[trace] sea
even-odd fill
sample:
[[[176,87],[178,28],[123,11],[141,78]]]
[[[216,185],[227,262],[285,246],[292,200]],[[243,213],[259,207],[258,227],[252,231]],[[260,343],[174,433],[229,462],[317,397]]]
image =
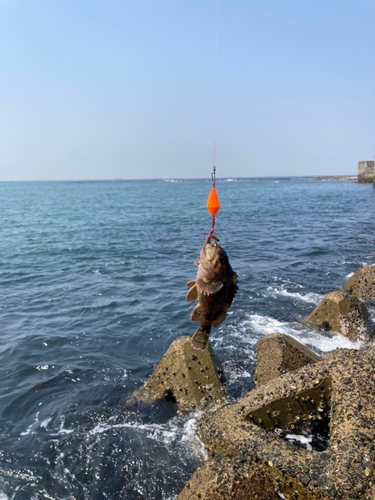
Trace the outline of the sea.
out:
[[[143,181],[41,182],[1,182],[0,192],[0,500],[97,500],[101,499],[152,500],[174,500],[197,467],[207,459],[206,451],[195,430],[200,411],[179,415],[172,403],[158,403],[146,408],[125,406],[127,398],[146,380],[175,338],[193,334],[197,326],[188,319],[194,304],[186,302],[187,282],[196,277],[195,261],[211,228],[211,218],[205,207],[211,186],[210,180],[163,179]],[[362,348],[342,337],[307,328],[300,320],[314,309],[326,293],[339,289],[360,265],[375,264],[375,192],[372,185],[341,181],[315,181],[311,177],[218,179],[216,186],[221,205],[214,230],[239,277],[239,289],[225,322],[211,333],[210,341],[225,371],[227,401],[237,399],[254,387],[257,341],[270,333],[287,333],[319,354],[338,348]]]

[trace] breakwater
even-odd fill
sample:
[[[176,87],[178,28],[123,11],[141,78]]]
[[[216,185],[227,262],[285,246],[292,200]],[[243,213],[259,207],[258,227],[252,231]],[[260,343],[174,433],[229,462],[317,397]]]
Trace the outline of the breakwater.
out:
[[[356,499],[371,500],[375,493],[374,477],[375,469],[374,439],[375,435],[375,379],[373,367],[374,355],[374,327],[369,327],[360,352],[355,349],[337,349],[320,358],[290,337],[275,333],[258,341],[256,378],[257,388],[231,404],[208,411],[199,423],[199,432],[213,458],[197,470],[180,495],[177,500],[222,498],[228,500],[241,500],[246,498],[273,499]],[[316,325],[331,330],[333,334],[352,336],[353,331],[363,335],[363,326],[358,324],[358,309],[365,320],[369,316],[361,299],[373,301],[375,297],[374,266],[365,266],[357,271],[342,288],[349,290],[329,293],[306,320],[311,326]]]

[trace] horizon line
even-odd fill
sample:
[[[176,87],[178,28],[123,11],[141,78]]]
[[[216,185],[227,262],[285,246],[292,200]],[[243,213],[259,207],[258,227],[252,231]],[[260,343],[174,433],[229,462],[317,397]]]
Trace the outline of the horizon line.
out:
[[[126,178],[117,177],[113,178],[71,179],[33,179],[25,180],[27,179],[11,180],[0,180],[0,183],[7,182],[113,182],[115,181],[120,182],[127,181],[125,182],[134,181],[155,181],[159,180],[163,181],[174,180],[204,180],[212,182],[211,178],[207,177],[161,177],[139,178]],[[344,177],[342,178],[358,177],[358,174],[326,174],[322,175],[316,174],[311,175],[280,175],[258,176],[233,176],[217,177],[216,181],[231,179],[269,179],[278,178],[282,179],[295,178],[314,178],[316,177],[323,178]]]

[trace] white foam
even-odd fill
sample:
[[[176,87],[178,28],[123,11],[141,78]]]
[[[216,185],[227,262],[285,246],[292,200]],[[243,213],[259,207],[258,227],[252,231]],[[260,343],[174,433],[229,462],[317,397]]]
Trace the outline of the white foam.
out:
[[[326,337],[317,333],[316,332],[317,337],[309,336],[303,337],[298,339],[298,336],[294,337],[302,343],[307,343],[311,345],[324,352],[328,352],[339,348],[354,349],[359,350],[362,346],[362,342],[358,340],[357,342],[352,342],[341,334],[334,335],[333,337]]]
[[[331,338],[322,334],[317,330],[312,330],[305,328],[299,323],[292,323],[282,322],[268,316],[262,316],[254,314],[256,315],[249,315],[248,319],[243,321],[243,326],[250,326],[255,333],[262,336],[274,333],[280,333],[289,335],[305,345],[308,344],[324,352],[328,352],[337,348],[341,348],[360,349],[362,345],[361,341],[352,342],[341,334],[333,335]]]
[[[198,450],[200,455],[207,461],[208,458],[205,447],[203,443],[199,438],[196,431],[196,426],[197,418],[202,415],[201,411],[194,414],[194,417],[190,418],[184,425],[183,430],[183,434],[181,440],[183,442],[187,442],[191,444],[194,448]]]
[[[266,335],[274,333],[289,333],[290,329],[287,323],[284,323],[277,320],[275,318],[253,314],[254,315],[249,315],[247,319],[242,322],[243,326],[247,327],[250,326],[254,331],[254,332],[262,335]]]
[[[47,429],[45,428],[47,428],[49,423],[51,422],[52,418],[49,418],[45,419],[45,420],[41,422],[40,427]]]
[[[291,434],[287,434],[286,437],[289,441],[298,441],[302,444],[306,445],[306,449],[310,451],[312,451],[312,445],[311,447],[312,437],[314,436],[310,435],[306,436],[302,435]]]
[[[19,490],[20,486],[17,486],[15,489],[13,494],[11,498],[10,499],[10,500],[14,500],[14,499],[16,495],[18,490]],[[7,498],[6,495],[4,499],[5,500]],[[0,496],[0,500],[2,500],[1,498]]]
[[[234,367],[228,367],[228,363],[224,362],[223,366],[225,367],[225,373],[227,378],[231,380],[237,380],[241,378],[252,378],[253,376],[248,371],[244,370]]]
[[[33,423],[24,431],[20,433],[21,436],[25,436],[31,433],[32,429],[37,422],[39,421],[38,416],[39,418],[39,412],[37,412]]]
[[[32,426],[30,426],[26,429],[27,430],[22,432],[21,431],[20,436],[25,436],[29,434],[30,434],[31,430],[32,430]]]
[[[65,453],[61,452],[60,453],[56,458],[56,464],[59,468],[64,469],[64,461]]]
[[[317,293],[309,292],[304,294],[296,292],[289,292],[283,288],[276,288],[268,287],[267,291],[269,292],[269,296],[274,297],[278,295],[295,298],[295,299],[310,303],[317,304],[323,299],[323,295]]]
[[[354,272],[349,273],[346,277],[349,278],[353,276],[354,274]]]
[[[184,433],[182,437],[182,441],[186,441],[188,440],[195,435],[196,425],[195,427],[196,419],[194,418],[190,418],[184,425]]]
[[[88,433],[92,435],[104,433],[110,431],[114,429],[129,428],[134,429],[138,431],[146,431],[148,438],[157,440],[158,441],[162,441],[167,444],[170,444],[172,440],[176,437],[176,430],[167,430],[163,424],[150,424],[128,423],[125,422],[120,424],[109,424],[105,422],[100,422]]]
[[[137,432],[143,432],[147,438],[163,443],[168,447],[172,444],[183,443],[189,447],[206,460],[208,458],[203,444],[196,434],[196,421],[200,413],[195,413],[185,422],[178,417],[174,417],[166,423],[160,424],[143,424],[135,422],[125,422],[118,424],[109,423],[114,418],[111,418],[104,422],[99,422],[93,429],[88,432],[89,435],[95,435],[110,432],[114,429],[128,428],[133,429]]]
[[[0,491],[0,500],[9,500],[9,498],[4,492]]]
[[[66,429],[64,428],[65,418],[63,415],[60,420],[60,428],[58,432],[53,433],[49,434],[52,436],[56,436],[61,435],[74,433],[75,429]],[[69,371],[68,369],[67,371]]]
[[[225,326],[225,336],[223,336],[221,330],[212,334],[212,340],[216,342],[221,342],[226,341],[225,345],[227,349],[227,343],[229,338],[233,338],[237,341],[235,346],[228,344],[228,348],[237,349],[238,347],[238,343],[241,343],[243,347],[247,348],[255,345],[260,338],[255,338],[253,333],[251,330],[250,332],[251,326],[249,318],[241,321],[238,325],[231,325],[229,324]]]

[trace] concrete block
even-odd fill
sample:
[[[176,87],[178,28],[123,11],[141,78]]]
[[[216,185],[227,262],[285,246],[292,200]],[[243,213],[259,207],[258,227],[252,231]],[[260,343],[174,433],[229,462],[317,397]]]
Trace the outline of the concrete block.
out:
[[[372,453],[375,437],[375,397],[373,375],[373,362],[367,355],[356,350],[338,349],[326,355],[322,361],[285,374],[262,385],[230,405],[226,405],[202,417],[197,426],[199,434],[206,446],[218,456],[240,458],[243,466],[248,465],[250,478],[252,466],[261,468],[268,479],[273,483],[281,498],[316,499],[371,499],[374,491],[372,480],[375,474],[375,464]],[[303,449],[292,444],[282,437],[285,432],[303,435],[314,431],[318,426],[325,429],[328,438],[322,450]],[[216,482],[225,480],[225,470],[219,466],[210,470],[209,477],[216,477]],[[242,471],[233,473],[229,470],[231,481],[227,481],[229,487],[243,476]],[[233,495],[233,489],[219,497],[228,500],[253,497],[238,497]],[[209,496],[203,492],[203,500],[209,500]],[[204,476],[200,480],[204,485]]]
[[[364,301],[375,300],[375,266],[365,265],[358,269],[348,280],[343,286],[343,290],[348,292],[357,298]]]
[[[276,333],[267,336],[257,342],[257,364],[255,377],[257,386],[278,377],[283,374],[311,363],[315,363],[321,360],[319,356],[309,349],[288,335]]]
[[[358,164],[358,183],[370,183],[374,182],[374,161],[359,161]]]
[[[367,309],[362,302],[355,297],[347,293],[335,291],[326,295],[321,302],[305,321],[309,324],[325,328],[330,331],[342,334],[350,340],[354,342],[358,340],[367,341],[372,337],[372,332],[367,320],[369,316]]]
[[[222,367],[210,345],[203,351],[198,351],[191,346],[191,337],[180,337],[173,342],[146,383],[129,398],[127,405],[135,403],[146,405],[158,400],[164,400],[178,405],[179,410],[189,410],[199,407],[205,407],[222,402],[224,395],[224,389],[222,385]]]

